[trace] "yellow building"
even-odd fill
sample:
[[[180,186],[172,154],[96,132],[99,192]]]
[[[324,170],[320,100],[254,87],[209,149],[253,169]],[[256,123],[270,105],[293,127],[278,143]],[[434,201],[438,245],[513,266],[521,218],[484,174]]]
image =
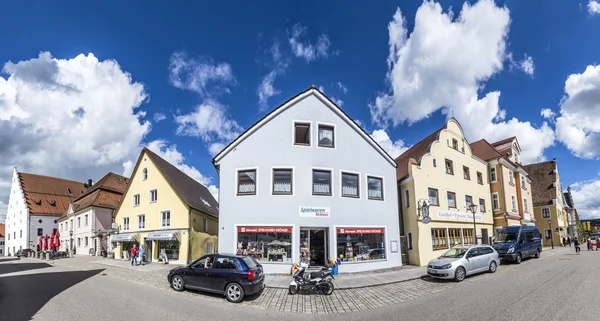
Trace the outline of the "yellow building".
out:
[[[567,227],[567,216],[564,207],[563,197],[556,159],[550,161],[527,165],[525,167],[532,180],[534,213],[537,227],[544,236],[544,246],[551,246],[552,242],[556,245],[561,244],[563,238],[568,238]]]
[[[465,138],[460,124],[454,119],[449,119],[445,126],[412,147],[396,159],[398,165],[397,174],[400,197],[401,218],[403,223],[402,235],[406,237],[408,251],[408,264],[424,266],[432,259],[439,256],[451,247],[462,244],[473,244],[476,237],[480,239],[478,243],[489,244],[494,221],[491,209],[490,190],[487,174],[487,163],[473,155],[469,144]],[[475,215],[470,210],[471,204],[475,205]],[[476,233],[474,236],[474,219],[476,224]]]
[[[531,185],[532,181],[527,172],[520,163],[520,158],[521,150],[516,137],[513,137],[490,144],[484,139],[478,141],[471,144],[473,154],[488,162],[488,174],[490,186],[492,208],[494,215],[494,220],[495,232],[506,226],[520,226],[535,225],[535,218],[533,217],[532,190]]]
[[[111,235],[114,257],[128,259],[133,244],[144,247],[146,260],[157,262],[165,253],[170,263],[185,264],[205,254],[216,252],[217,248],[218,222],[218,203],[208,189],[145,147],[139,157],[126,190],[116,211],[113,226],[118,228],[118,234]]]

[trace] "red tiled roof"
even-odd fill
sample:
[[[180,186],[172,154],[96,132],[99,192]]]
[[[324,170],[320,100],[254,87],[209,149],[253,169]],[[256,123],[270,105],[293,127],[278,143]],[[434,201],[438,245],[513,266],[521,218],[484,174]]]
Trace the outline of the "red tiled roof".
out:
[[[113,173],[108,173],[96,183],[91,186],[85,193],[73,201],[73,211],[79,211],[91,206],[116,209],[121,198],[129,182],[129,178],[124,177]],[[67,215],[65,210],[63,217]]]
[[[31,215],[42,216],[61,216],[66,212],[70,203],[79,196],[83,194],[86,189],[84,183],[52,177],[26,173],[19,173],[20,182],[23,189],[28,207]]]
[[[5,224],[0,224],[0,237],[5,237]]]
[[[499,152],[488,142],[484,139],[479,140],[471,144],[470,145],[473,154],[484,161],[487,161],[504,156]]]
[[[410,148],[398,157],[395,160],[398,165],[396,170],[397,174],[397,180],[401,180],[408,175],[408,167],[409,161],[416,163],[418,162],[420,158],[430,150],[431,144],[439,138],[439,133],[447,127],[444,126],[430,135],[425,138],[421,141]]]

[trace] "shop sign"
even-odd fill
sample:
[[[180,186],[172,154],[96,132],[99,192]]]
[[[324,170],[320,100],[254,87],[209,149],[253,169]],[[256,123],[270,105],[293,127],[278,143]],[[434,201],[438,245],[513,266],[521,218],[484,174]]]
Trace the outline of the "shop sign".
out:
[[[469,212],[469,213],[458,212],[450,211],[440,211],[439,210],[438,215],[440,218],[456,220],[473,220],[473,214]],[[475,214],[475,220],[479,221],[483,221],[483,215],[479,215]]]
[[[292,228],[290,227],[238,227],[238,232],[245,233],[292,233]]]
[[[318,207],[304,206],[300,206],[299,209],[299,216],[302,217],[324,218],[326,218],[330,217],[330,208],[328,207]]]
[[[338,228],[337,230],[337,234],[384,234],[385,229],[383,228]]]

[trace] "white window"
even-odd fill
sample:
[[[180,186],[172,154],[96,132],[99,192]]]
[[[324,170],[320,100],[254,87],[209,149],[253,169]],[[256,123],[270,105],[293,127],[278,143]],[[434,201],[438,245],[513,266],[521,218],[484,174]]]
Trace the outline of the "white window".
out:
[[[138,215],[138,228],[140,229],[144,229],[145,227],[145,216],[143,213],[142,215]]]
[[[161,214],[161,227],[169,227],[171,226],[170,215],[170,211],[162,211]]]
[[[332,148],[335,146],[334,143],[334,128],[333,126],[323,125],[319,125],[318,128],[318,146],[321,147],[327,147]]]
[[[331,185],[332,179],[332,172],[328,170],[313,170],[312,176],[313,186],[313,195],[328,195],[328,196],[332,195],[331,191],[332,191]]]
[[[292,195],[292,169],[273,169],[273,194],[282,195]]]
[[[521,175],[521,184],[523,189],[526,189],[527,187],[526,177],[522,174]]]
[[[310,123],[295,123],[294,126],[294,144],[299,145],[310,146]]]
[[[528,203],[527,199],[524,199],[524,213],[529,213],[528,207]]]
[[[552,237],[552,231],[549,229],[545,229],[544,232],[545,239],[551,239]]]
[[[513,211],[517,211],[517,206],[516,197],[513,195],[511,195],[512,209]]]
[[[129,217],[124,217],[123,220],[123,229],[124,231],[128,231],[129,229]]]
[[[511,170],[509,170],[509,182],[510,184],[514,184],[514,172]]]
[[[85,226],[88,226],[88,215],[87,213],[84,217]]]
[[[493,209],[499,209],[499,194],[497,193],[492,193],[492,205]]]
[[[383,200],[383,179],[381,178],[372,177],[368,176],[367,178],[368,192],[368,198],[371,199],[379,200]]]
[[[479,200],[479,207],[481,212],[485,212],[486,210],[485,204],[485,200],[481,198]]]
[[[256,195],[256,185],[257,187],[256,179],[257,175],[255,169],[251,170],[247,170],[239,171],[238,170],[237,195]]]
[[[472,203],[473,205],[473,201],[471,196],[467,195],[465,195],[466,208],[469,209],[471,205]]]
[[[147,168],[144,168],[143,171],[143,180],[146,180],[148,177],[148,173]]]
[[[359,198],[359,174],[350,173],[346,173],[342,172],[341,176],[342,192],[342,197],[352,197]]]
[[[550,218],[550,209],[548,208],[542,208],[542,212],[543,218]]]
[[[79,216],[77,219],[77,227],[79,228],[81,225],[81,219]]]
[[[456,194],[453,192],[447,191],[447,197],[448,207],[451,208],[456,208]],[[430,196],[431,198],[431,193]]]
[[[158,197],[157,190],[155,189],[150,191],[150,201],[151,203],[156,202]]]
[[[497,180],[496,169],[497,168],[493,167],[491,168],[490,169],[490,182],[496,182]]]
[[[202,219],[203,231],[206,232],[208,231],[208,222],[207,218],[203,217]]]
[[[140,202],[140,194],[135,194],[133,197],[133,205],[135,206],[139,206]]]
[[[429,205],[439,206],[439,197],[438,190],[433,188],[428,188],[428,197]]]

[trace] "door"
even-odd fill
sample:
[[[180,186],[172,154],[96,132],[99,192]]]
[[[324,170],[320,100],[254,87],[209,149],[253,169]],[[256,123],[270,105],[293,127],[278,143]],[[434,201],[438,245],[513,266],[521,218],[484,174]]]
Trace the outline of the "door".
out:
[[[237,279],[238,268],[237,259],[230,258],[224,257],[216,257],[211,271],[212,275],[209,276],[211,283],[211,287],[213,291],[217,292],[221,292],[225,290],[225,285],[229,282]]]
[[[210,290],[212,289],[211,281],[212,267],[212,263],[215,257],[209,256],[205,256],[191,264],[188,270],[184,275],[184,280],[186,284],[192,287],[201,289]]]
[[[489,244],[489,240],[488,229],[482,229],[482,244],[490,245]]]
[[[536,253],[537,249],[536,245],[535,247],[534,235],[533,231],[528,231],[526,232],[525,233],[525,244],[524,244],[527,250],[527,256],[534,256]]]
[[[484,248],[480,248],[481,258],[481,270],[484,271],[488,270],[491,263],[495,256],[494,251],[491,247],[482,247]]]
[[[146,262],[153,262],[151,261],[156,258],[153,257],[153,248],[152,250],[153,241],[151,240],[145,242],[145,251],[144,253]]]
[[[471,248],[467,254],[467,262],[466,266],[467,274],[471,274],[479,272],[481,268],[481,258],[479,248]]]
[[[310,239],[311,265],[324,266],[326,261],[326,249],[325,234],[326,234],[324,229],[317,230],[310,230]]]

